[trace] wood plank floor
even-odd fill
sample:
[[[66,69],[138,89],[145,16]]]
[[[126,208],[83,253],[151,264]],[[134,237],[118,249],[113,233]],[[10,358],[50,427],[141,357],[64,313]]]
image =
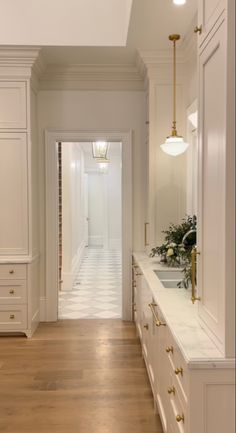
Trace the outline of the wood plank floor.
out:
[[[50,324],[41,324],[31,340],[21,337],[0,337],[0,432],[9,433],[162,433],[159,417],[154,412],[152,395],[134,326],[132,323],[115,320],[68,320]]]

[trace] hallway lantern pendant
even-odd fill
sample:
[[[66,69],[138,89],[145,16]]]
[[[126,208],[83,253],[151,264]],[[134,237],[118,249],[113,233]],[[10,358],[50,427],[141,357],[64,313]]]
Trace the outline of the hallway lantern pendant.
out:
[[[97,141],[92,143],[92,150],[93,158],[98,159],[102,159],[107,160],[107,156],[109,145],[107,142],[103,141]]]
[[[171,135],[167,137],[165,143],[160,145],[161,149],[166,153],[172,156],[176,156],[181,154],[185,152],[188,147],[188,143],[184,142],[183,137],[178,135],[176,127],[176,41],[180,40],[180,35],[174,34],[169,36],[169,40],[173,42],[173,119],[172,130]]]

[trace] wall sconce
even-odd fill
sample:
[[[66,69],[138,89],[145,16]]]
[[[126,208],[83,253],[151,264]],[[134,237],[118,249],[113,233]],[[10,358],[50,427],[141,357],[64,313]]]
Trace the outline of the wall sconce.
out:
[[[180,40],[180,35],[174,34],[169,36],[169,40],[173,42],[173,119],[172,130],[171,135],[167,137],[165,143],[161,144],[160,146],[163,151],[169,155],[174,156],[180,155],[185,152],[188,147],[188,143],[184,142],[183,137],[178,135],[176,127],[176,41]]]
[[[97,141],[92,143],[92,152],[93,158],[98,159],[107,159],[107,155],[109,147],[109,143],[108,143],[104,141]]]

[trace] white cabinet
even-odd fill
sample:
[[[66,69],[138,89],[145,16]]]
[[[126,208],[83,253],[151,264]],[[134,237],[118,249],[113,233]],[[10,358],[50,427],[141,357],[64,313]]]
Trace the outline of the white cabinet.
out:
[[[23,333],[30,337],[39,323],[39,277],[38,273],[39,263],[39,249],[37,215],[38,190],[37,167],[38,163],[37,150],[36,107],[36,98],[35,94],[36,76],[31,80],[33,63],[38,54],[38,50],[30,51],[26,49],[13,50],[5,48],[0,50],[0,58],[4,56],[4,62],[0,62],[0,201],[1,205],[0,220],[0,332]]]
[[[199,316],[202,324],[209,333],[225,356],[234,356],[234,336],[232,335],[233,311],[231,307],[234,303],[234,268],[228,259],[230,256],[234,257],[234,249],[232,239],[234,239],[234,199],[231,193],[231,185],[234,181],[235,169],[232,165],[230,159],[234,157],[233,132],[234,126],[228,122],[234,110],[234,100],[229,101],[234,90],[234,83],[230,78],[231,64],[229,67],[229,58],[231,54],[228,37],[230,26],[228,18],[229,12],[226,7],[229,2],[213,0],[199,0],[199,23],[202,19],[203,27],[203,33],[199,37],[199,135],[198,206],[198,231],[197,238],[199,254],[198,261],[198,293],[200,297],[199,308]]]
[[[186,295],[185,290],[182,294],[183,298],[183,304],[182,309],[177,301],[176,293],[172,295],[168,289],[162,288],[160,294],[152,288],[150,270],[147,266],[147,258],[143,267],[141,262],[135,264],[138,275],[139,283],[135,288],[135,298],[138,302],[139,314],[134,316],[139,336],[142,327],[141,340],[142,350],[153,394],[155,404],[162,423],[164,433],[220,433],[224,431],[228,433],[234,433],[235,429],[234,420],[234,406],[235,402],[234,391],[235,370],[233,360],[225,359],[216,346],[203,330],[195,317],[189,324],[187,319],[193,314],[190,301],[185,303]],[[194,353],[194,357],[189,357],[190,352]],[[176,312],[172,307],[176,304]]]
[[[27,125],[27,100],[26,81],[0,81],[0,129],[26,129]]]
[[[0,332],[23,332],[29,337],[32,335],[39,322],[39,312],[38,301],[39,297],[38,286],[38,281],[39,277],[38,272],[38,260],[37,257],[30,263],[4,264],[0,264]]]
[[[201,45],[212,29],[216,24],[220,18],[222,14],[226,8],[227,0],[198,0],[198,27],[201,28],[201,33],[199,36],[199,44]]]
[[[17,255],[28,254],[28,187],[27,168],[28,160],[27,139],[25,133],[0,133],[0,201],[1,205],[0,220],[0,255]]]

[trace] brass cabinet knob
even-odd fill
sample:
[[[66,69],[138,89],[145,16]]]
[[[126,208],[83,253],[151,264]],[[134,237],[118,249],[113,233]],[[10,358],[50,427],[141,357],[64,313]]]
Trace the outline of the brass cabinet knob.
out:
[[[145,324],[144,327],[147,331],[149,329],[149,325],[147,324]]]
[[[173,346],[169,346],[166,348],[166,352],[169,353],[171,352],[173,355]]]
[[[10,274],[14,274],[14,270],[10,270],[9,273]]]
[[[10,314],[10,319],[14,319],[15,317],[15,315],[14,314]]]
[[[178,375],[180,374],[183,375],[183,369],[181,366],[180,368],[176,368],[175,370],[175,374]]]
[[[183,421],[184,423],[184,414],[180,415],[178,414],[176,417],[176,421],[179,422]]]
[[[196,26],[194,29],[194,33],[199,33],[200,36],[202,32],[202,25],[199,26]]]
[[[175,387],[173,386],[171,387],[169,387],[167,391],[169,393],[167,394],[172,394],[172,392],[175,396]]]

